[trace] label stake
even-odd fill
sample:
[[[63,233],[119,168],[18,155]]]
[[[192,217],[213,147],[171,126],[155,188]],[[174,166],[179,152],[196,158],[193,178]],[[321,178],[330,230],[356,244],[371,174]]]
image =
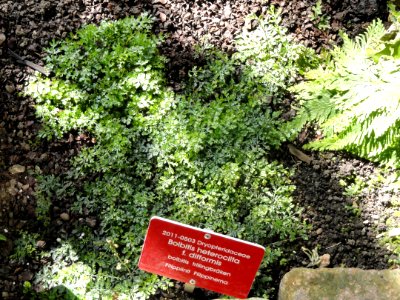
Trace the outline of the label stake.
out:
[[[184,291],[189,293],[193,293],[193,292],[195,288],[196,281],[194,279],[190,279],[192,280],[189,280],[189,282],[184,284]]]

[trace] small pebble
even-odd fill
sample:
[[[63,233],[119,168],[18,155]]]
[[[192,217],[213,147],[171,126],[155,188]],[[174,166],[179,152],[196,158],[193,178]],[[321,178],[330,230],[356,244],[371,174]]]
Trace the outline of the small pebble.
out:
[[[86,220],[85,220],[87,225],[92,228],[93,228],[95,227],[97,222],[96,219],[92,218],[86,218]]]
[[[349,239],[347,242],[348,245],[354,246],[356,243],[356,241],[352,239]]]
[[[160,20],[163,24],[165,22],[167,18],[165,14],[162,12],[160,12],[159,15]]]
[[[4,33],[0,33],[0,46],[5,42],[6,38],[5,34]]]
[[[34,274],[28,270],[29,271],[25,271],[18,276],[18,279],[21,281],[29,281],[33,278]]]
[[[400,236],[400,228],[394,228],[390,230],[388,234],[389,238],[390,237]]]
[[[323,254],[320,258],[320,263],[319,267],[321,268],[328,267],[330,264],[330,254]]]
[[[9,168],[9,172],[13,175],[25,172],[25,166],[20,165],[16,164]]]
[[[36,246],[38,248],[44,248],[46,244],[46,242],[42,240],[38,240],[40,241],[37,241]]]
[[[7,92],[7,93],[12,94],[15,92],[15,86],[12,84],[6,84],[5,88]]]
[[[69,221],[70,219],[70,217],[68,213],[62,213],[61,212],[60,217],[63,221]]]
[[[314,166],[313,164],[313,169],[315,170],[319,170],[320,169],[320,165],[319,164],[315,164]]]
[[[316,231],[316,234],[319,235],[323,232],[323,229],[322,228],[318,228]]]

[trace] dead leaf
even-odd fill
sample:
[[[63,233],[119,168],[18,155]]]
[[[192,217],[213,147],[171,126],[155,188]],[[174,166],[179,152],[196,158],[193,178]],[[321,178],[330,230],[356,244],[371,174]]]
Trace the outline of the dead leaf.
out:
[[[305,154],[294,146],[295,145],[289,144],[288,147],[290,153],[295,156],[302,161],[308,163],[306,164],[310,164],[312,160],[313,159],[309,156]]]

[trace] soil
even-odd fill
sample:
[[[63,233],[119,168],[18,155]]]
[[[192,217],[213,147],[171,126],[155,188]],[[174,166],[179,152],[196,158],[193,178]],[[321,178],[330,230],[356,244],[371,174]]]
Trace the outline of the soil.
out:
[[[315,20],[311,17],[316,0],[285,1],[281,0],[264,1],[256,0],[215,1],[151,0],[136,1],[132,0],[0,0],[0,232],[9,239],[0,246],[0,299],[21,299],[22,282],[31,279],[41,266],[41,262],[32,262],[28,265],[21,265],[8,259],[18,230],[36,232],[40,229],[35,218],[35,182],[34,171],[46,174],[59,174],[65,170],[69,158],[76,154],[81,146],[90,142],[88,137],[71,135],[63,141],[49,143],[36,139],[40,123],[35,117],[32,100],[20,94],[28,75],[34,73],[32,69],[20,63],[8,53],[10,49],[27,60],[43,66],[44,49],[52,39],[61,39],[85,24],[138,15],[143,12],[148,12],[156,18],[154,31],[166,34],[166,39],[161,49],[162,53],[169,58],[168,69],[169,82],[177,92],[181,89],[180,83],[186,78],[188,70],[193,66],[201,63],[201,59],[193,51],[195,45],[209,43],[229,53],[235,52],[232,40],[243,26],[255,26],[245,22],[245,16],[251,13],[259,15],[265,13],[269,5],[274,4],[282,9],[283,23],[295,39],[319,51],[341,42],[338,31],[343,30],[353,36],[361,31],[375,18],[387,19],[386,0],[340,0],[323,1],[323,12],[329,17],[330,27],[322,30],[318,28],[319,17]],[[319,244],[319,253],[331,254],[330,266],[358,267],[368,269],[383,269],[389,267],[387,261],[391,254],[377,243],[376,235],[385,230],[385,219],[392,213],[389,200],[392,195],[384,189],[377,189],[365,195],[355,204],[353,198],[343,196],[343,188],[339,183],[340,178],[357,175],[366,180],[377,168],[370,163],[335,153],[308,153],[313,159],[309,165],[283,150],[280,159],[297,170],[294,180],[297,187],[294,197],[297,204],[304,208],[303,218],[313,226],[308,240],[293,244],[287,267],[276,267],[274,280],[275,288],[284,273],[293,267],[306,265],[308,258],[300,249],[301,245],[313,250]],[[182,285],[176,282],[176,287],[158,295],[157,299],[209,299],[213,295],[197,289],[194,295],[182,292]],[[66,215],[64,220],[54,219],[58,227],[52,238],[56,238],[60,230],[66,232],[72,230]],[[66,209],[61,202],[54,215],[58,216]],[[359,206],[361,213],[357,214],[354,205]]]

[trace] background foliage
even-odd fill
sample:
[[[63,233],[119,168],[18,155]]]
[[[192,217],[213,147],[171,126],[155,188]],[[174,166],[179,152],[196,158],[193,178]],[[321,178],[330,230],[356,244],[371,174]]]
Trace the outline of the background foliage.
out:
[[[75,232],[65,243],[72,245],[79,259],[64,245],[48,254],[71,262],[66,265],[54,264],[43,270],[36,283],[49,288],[67,280],[72,269],[86,277],[92,271],[97,280],[89,282],[85,288],[79,286],[78,294],[113,298],[114,294],[144,298],[167,285],[156,276],[140,272],[136,267],[148,222],[152,215],[162,216],[268,246],[272,242],[293,239],[305,231],[299,220],[299,211],[292,203],[291,194],[294,188],[290,180],[291,172],[269,157],[269,151],[280,146],[284,138],[279,128],[279,112],[271,110],[271,103],[278,103],[285,87],[307,68],[307,61],[314,61],[313,53],[302,46],[293,44],[279,25],[279,16],[272,8],[265,19],[258,19],[259,29],[253,32],[244,32],[237,42],[239,52],[232,57],[215,50],[203,50],[208,62],[202,67],[192,68],[184,93],[175,95],[166,86],[164,75],[164,58],[158,54],[157,48],[162,39],[151,34],[151,19],[147,16],[103,23],[98,27],[90,25],[82,29],[66,41],[54,43],[49,50],[48,65],[55,75],[52,79],[33,77],[26,92],[37,100],[36,110],[44,125],[41,135],[48,139],[59,138],[71,130],[85,131],[96,139],[94,146],[85,148],[73,159],[68,173],[56,178],[52,175],[39,177],[38,194],[39,217],[47,224],[52,200],[73,199],[73,213],[94,215],[101,221],[95,231],[87,226],[77,224]],[[260,282],[269,281],[267,267],[276,262],[283,251],[277,246],[268,248],[259,278]],[[260,295],[266,294],[265,285],[253,293]],[[76,280],[75,274],[67,288],[73,289]]]

